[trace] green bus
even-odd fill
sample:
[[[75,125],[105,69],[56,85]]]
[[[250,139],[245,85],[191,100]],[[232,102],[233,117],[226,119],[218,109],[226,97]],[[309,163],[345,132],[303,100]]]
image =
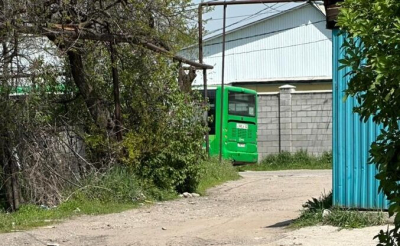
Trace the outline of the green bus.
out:
[[[221,87],[212,88],[207,90],[210,106],[208,114],[211,119],[209,122],[209,152],[210,156],[216,156],[220,154],[220,144],[221,114],[223,114],[222,127],[222,158],[233,161],[234,164],[249,163],[253,163],[258,161],[257,141],[257,95],[256,91],[239,87],[225,86],[223,92]],[[221,97],[223,93],[223,106],[221,110]]]

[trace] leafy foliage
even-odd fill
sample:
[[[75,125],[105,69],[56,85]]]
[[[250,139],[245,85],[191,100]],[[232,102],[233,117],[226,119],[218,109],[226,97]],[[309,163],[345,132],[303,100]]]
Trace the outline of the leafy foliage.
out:
[[[0,2],[0,31],[2,46],[2,58],[0,62],[0,121],[0,166],[4,171],[1,178],[4,198],[10,210],[17,210],[22,202],[51,205],[58,204],[66,199],[64,191],[71,189],[89,191],[85,183],[86,177],[96,177],[97,187],[103,182],[112,186],[109,190],[118,194],[118,184],[97,176],[107,174],[117,166],[126,166],[139,182],[153,190],[159,189],[169,192],[196,190],[199,180],[199,165],[204,158],[204,152],[201,147],[205,130],[202,120],[203,102],[197,95],[182,93],[178,87],[178,64],[170,57],[178,50],[191,43],[197,32],[196,27],[189,22],[197,15],[189,0],[153,1],[144,0],[130,1],[97,0],[92,1],[5,0]],[[107,192],[92,189],[87,195],[91,194],[99,200],[107,200]],[[149,51],[153,46],[169,52],[166,58]],[[25,88],[24,94],[17,97],[12,96],[19,86]],[[125,183],[121,179],[121,185],[134,188],[134,183]],[[133,197],[125,192],[122,197]],[[72,139],[76,140],[73,147]]]
[[[314,212],[318,210],[328,209],[332,207],[332,199],[333,195],[332,192],[327,193],[329,194],[322,194],[320,198],[313,198],[310,200],[308,200],[304,205],[303,203],[303,208],[308,209],[306,210]]]
[[[390,217],[396,213],[394,229],[387,232],[382,231],[378,237],[381,245],[398,245],[400,241],[399,233],[400,225],[400,200],[400,187],[397,183],[400,179],[400,131],[399,124],[400,116],[398,108],[400,104],[400,89],[399,85],[400,69],[398,61],[400,57],[399,47],[400,35],[400,2],[395,0],[348,0],[343,2],[338,20],[338,24],[347,36],[346,42],[342,45],[346,56],[341,62],[342,68],[347,68],[348,74],[350,80],[346,94],[355,97],[359,104],[353,109],[365,121],[371,118],[378,124],[382,124],[384,129],[376,141],[372,144],[370,152],[370,162],[375,163],[378,170],[376,178],[380,180],[380,189],[388,198],[391,204],[389,210]]]

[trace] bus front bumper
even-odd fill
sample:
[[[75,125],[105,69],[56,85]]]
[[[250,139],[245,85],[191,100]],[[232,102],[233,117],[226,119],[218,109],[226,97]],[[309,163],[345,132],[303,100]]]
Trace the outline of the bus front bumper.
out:
[[[240,152],[236,152],[226,151],[225,155],[225,159],[229,159],[233,161],[236,164],[255,163],[258,161],[258,153],[252,153]]]

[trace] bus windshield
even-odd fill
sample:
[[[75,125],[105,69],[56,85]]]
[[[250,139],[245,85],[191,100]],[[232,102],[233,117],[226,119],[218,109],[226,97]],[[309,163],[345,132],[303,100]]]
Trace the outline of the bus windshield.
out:
[[[256,113],[256,96],[257,95],[240,92],[229,91],[229,96],[228,100],[229,108],[229,114],[232,115],[244,116],[251,117],[255,117]]]

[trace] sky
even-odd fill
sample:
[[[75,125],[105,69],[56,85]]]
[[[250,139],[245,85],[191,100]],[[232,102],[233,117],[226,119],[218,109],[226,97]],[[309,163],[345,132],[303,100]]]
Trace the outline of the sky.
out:
[[[275,14],[301,4],[302,3],[271,3],[269,4],[260,4],[238,5],[232,5],[227,7],[227,31],[234,29],[241,26]],[[210,37],[222,32],[223,19],[222,21],[223,13],[223,6],[215,6],[214,10],[204,15],[202,19],[208,20],[205,27],[209,34],[205,37]],[[192,0],[193,4],[199,4],[202,0]],[[224,2],[224,0],[214,0],[219,2]],[[212,1],[210,0],[204,0],[207,1]]]

